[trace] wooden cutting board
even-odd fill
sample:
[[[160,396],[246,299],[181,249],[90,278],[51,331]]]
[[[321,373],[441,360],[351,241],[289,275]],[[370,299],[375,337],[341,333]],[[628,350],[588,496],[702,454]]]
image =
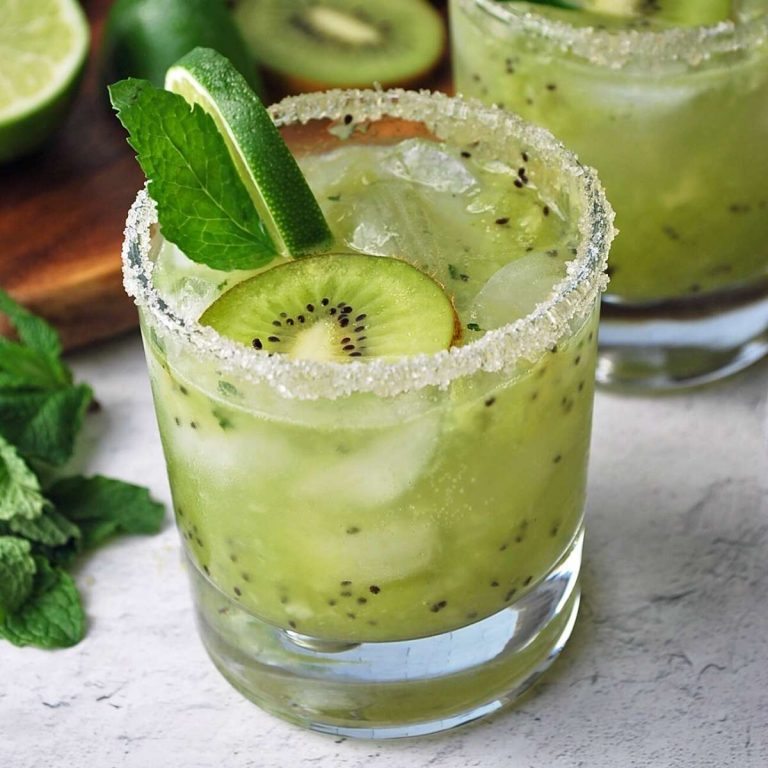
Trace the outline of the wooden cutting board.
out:
[[[144,178],[125,139],[125,133],[110,109],[100,72],[99,57],[102,28],[111,0],[85,0],[83,4],[92,26],[91,53],[81,89],[65,124],[41,153],[0,168],[0,286],[33,311],[48,319],[59,330],[66,350],[120,334],[138,325],[135,307],[123,291],[120,264],[120,250],[126,213]],[[433,86],[447,85],[446,66],[441,67]],[[0,318],[0,334],[10,331]]]
[[[100,77],[98,61],[99,42],[109,0],[86,0],[84,7],[94,27],[91,52],[82,87],[64,126],[41,153],[0,168],[0,285],[29,308],[50,320],[59,330],[67,350],[123,332],[137,325],[135,308],[122,289],[120,269],[120,247],[126,212],[143,179],[120,126],[112,114]]]

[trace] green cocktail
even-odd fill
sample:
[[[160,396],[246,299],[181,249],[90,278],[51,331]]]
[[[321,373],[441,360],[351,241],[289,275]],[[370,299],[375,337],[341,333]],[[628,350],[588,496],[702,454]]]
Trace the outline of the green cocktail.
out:
[[[297,306],[273,296],[273,337],[338,325],[350,335],[339,340],[350,356],[346,363],[312,359],[306,355],[268,353],[268,336],[258,336],[249,349],[197,323],[199,316],[236,285],[268,270],[224,273],[193,263],[151,228],[155,209],[143,193],[131,211],[124,254],[127,286],[139,304],[156,407],[179,527],[188,557],[203,638],[216,665],[241,691],[271,711],[311,727],[355,735],[395,736],[430,732],[468,721],[511,701],[549,664],[568,637],[577,608],[583,509],[593,393],[598,307],[613,218],[595,178],[545,133],[501,112],[442,97],[398,92],[353,92],[290,99],[272,111],[321,205],[343,260],[361,253],[404,259],[452,298],[460,327],[451,349],[427,355],[368,357],[365,352],[381,330],[371,318],[383,291],[374,273],[365,285],[325,294],[302,293]],[[416,337],[427,332],[417,311],[408,327],[390,331]]]
[[[597,168],[616,211],[620,235],[610,257],[611,288],[605,300],[600,381],[639,387],[670,387],[714,379],[746,365],[765,354],[768,218],[768,155],[762,150],[768,138],[768,4],[762,0],[674,0],[653,4],[622,0],[577,0],[559,5],[585,6],[571,9],[539,3],[486,0],[452,0],[451,14],[457,90],[506,107],[547,128]]]

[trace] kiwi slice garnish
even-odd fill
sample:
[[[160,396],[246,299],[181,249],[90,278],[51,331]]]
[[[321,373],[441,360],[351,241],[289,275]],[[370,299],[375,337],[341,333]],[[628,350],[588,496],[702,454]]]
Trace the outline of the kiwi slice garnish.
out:
[[[411,84],[426,74],[439,62],[445,45],[445,28],[439,13],[424,0],[240,0],[235,7],[235,19],[255,58],[280,78],[288,91],[297,92],[335,87],[363,87],[377,82],[384,86]]]
[[[211,327],[222,335],[268,353],[277,353],[299,359],[341,362],[377,358],[390,358],[441,351],[455,345],[460,333],[460,326],[452,303],[439,284],[416,268],[400,259],[358,254],[325,254],[289,262],[267,270],[234,286],[211,305],[200,318],[201,324]]]

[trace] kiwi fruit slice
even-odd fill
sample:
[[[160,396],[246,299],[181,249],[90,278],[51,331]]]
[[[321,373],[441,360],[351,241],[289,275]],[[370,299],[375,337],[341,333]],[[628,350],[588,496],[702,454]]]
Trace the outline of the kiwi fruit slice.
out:
[[[438,283],[408,263],[395,258],[356,254],[326,254],[292,261],[267,270],[234,286],[213,303],[201,316],[199,322],[236,341],[270,353],[280,353],[292,358],[331,362],[345,362],[370,358],[391,358],[423,353],[432,353],[447,349],[459,340],[460,326],[452,303]]]
[[[293,93],[335,87],[366,87],[378,81],[383,87],[412,84],[431,71],[439,61],[445,46],[445,27],[440,14],[425,0],[239,0],[234,11],[235,20],[254,57],[280,78],[285,89]]]

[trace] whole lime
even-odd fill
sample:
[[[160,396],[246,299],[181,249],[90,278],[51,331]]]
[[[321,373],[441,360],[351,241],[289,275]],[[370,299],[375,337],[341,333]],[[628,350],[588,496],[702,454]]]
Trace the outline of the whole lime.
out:
[[[180,58],[194,48],[200,46],[212,48],[227,57],[257,92],[261,93],[261,83],[256,63],[249,52],[223,0],[117,0],[111,7],[106,26],[103,51],[105,75],[109,82],[129,76],[147,79],[157,86],[162,87],[167,69]]]
[[[13,159],[37,149],[57,127],[66,114],[79,83],[89,46],[89,27],[77,0],[27,0],[22,2],[3,4],[0,25],[0,163]]]

